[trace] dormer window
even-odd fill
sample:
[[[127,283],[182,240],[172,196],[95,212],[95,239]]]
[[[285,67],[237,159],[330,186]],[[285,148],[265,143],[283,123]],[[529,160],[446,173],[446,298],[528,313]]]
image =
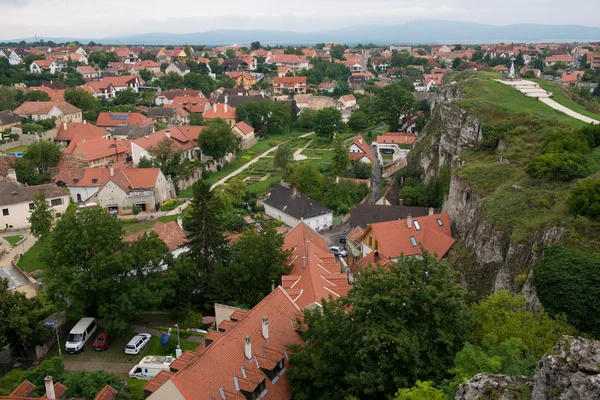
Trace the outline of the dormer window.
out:
[[[439,218],[437,218],[438,227],[439,226],[443,226],[443,223],[441,219]]]
[[[417,222],[419,221],[414,221],[414,225],[416,230],[419,231],[421,228],[419,223]]]
[[[92,183],[94,183],[94,184],[98,182],[98,181],[95,177],[93,180],[92,178]]]
[[[416,239],[412,236],[410,237],[410,241],[413,247],[416,247],[417,245]]]

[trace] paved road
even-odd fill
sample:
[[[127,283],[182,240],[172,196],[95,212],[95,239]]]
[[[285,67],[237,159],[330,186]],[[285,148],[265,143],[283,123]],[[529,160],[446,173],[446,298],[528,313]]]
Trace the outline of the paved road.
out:
[[[66,370],[72,372],[76,372],[85,371],[83,372],[100,371],[111,372],[117,374],[128,374],[135,364],[133,363],[120,363],[110,362],[90,361],[72,360],[62,359]]]
[[[572,117],[578,119],[587,123],[599,124],[600,121],[593,119],[581,114],[574,111],[564,106],[549,98],[540,98],[539,100],[545,104]]]
[[[379,197],[381,192],[380,185],[383,179],[382,174],[382,169],[381,164],[378,157],[374,157],[373,172],[371,178],[371,192],[368,200],[368,204],[373,204]]]

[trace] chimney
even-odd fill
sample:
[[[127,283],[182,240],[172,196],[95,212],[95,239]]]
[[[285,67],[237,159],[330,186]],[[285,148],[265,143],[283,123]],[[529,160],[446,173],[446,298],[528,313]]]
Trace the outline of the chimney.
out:
[[[56,400],[56,397],[54,387],[53,380],[51,376],[46,376],[44,379],[46,394],[48,400]]]
[[[217,104],[216,101],[213,107],[213,110],[216,114],[217,110]]]
[[[177,218],[177,222],[180,228],[183,230],[182,219],[181,215],[180,214]]]
[[[408,228],[412,228],[412,216],[409,214],[407,217],[406,221],[407,225]]]
[[[359,145],[360,144],[362,144],[362,140],[363,141],[361,136],[358,136]]]
[[[229,95],[227,92],[225,95],[225,102],[223,102],[227,105],[228,103]]]
[[[67,123],[65,122],[63,122],[63,130],[67,130]]]
[[[268,320],[268,319],[266,316],[262,318],[262,335],[264,339],[268,341],[269,339]]]
[[[307,254],[306,258],[307,264],[310,260],[310,241],[307,241],[306,243],[307,245],[307,249],[306,247]]]
[[[403,199],[399,199],[399,206],[402,207],[403,207]]]
[[[247,360],[250,361],[252,358],[251,339],[250,336],[246,336],[245,338],[245,342],[244,353]]]
[[[306,256],[302,257],[302,269],[305,269],[306,265]]]
[[[110,177],[114,177],[114,167],[111,163],[111,165],[109,165],[109,169]]]
[[[433,215],[434,213],[434,209],[435,208],[431,207],[429,209],[429,216]]]
[[[226,102],[224,105],[224,113],[227,113],[228,109],[228,105]]]
[[[84,126],[86,124],[86,120],[84,118],[83,122]]]
[[[171,138],[171,135],[169,130],[167,130],[165,131],[165,135],[167,138]]]

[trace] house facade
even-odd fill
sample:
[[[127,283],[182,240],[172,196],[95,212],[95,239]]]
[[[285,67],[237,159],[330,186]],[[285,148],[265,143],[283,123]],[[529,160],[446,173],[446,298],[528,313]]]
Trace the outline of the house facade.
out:
[[[236,124],[232,129],[232,133],[233,133],[240,138],[240,145],[241,149],[245,150],[251,147],[258,142],[255,133],[254,128],[243,121]]]
[[[54,118],[56,118],[56,123],[59,124],[65,122],[82,122],[82,111],[76,107],[64,101],[50,101],[48,102],[26,102],[13,111],[13,113],[25,118],[30,118],[34,120],[44,120]]]
[[[69,204],[69,193],[53,184],[38,185],[32,186],[24,186],[4,179],[0,181],[0,226],[4,229],[15,229],[30,228],[30,223],[28,220],[34,207],[34,198],[39,193],[44,193],[47,201],[49,202],[55,214],[62,215],[66,210]]]
[[[266,214],[273,218],[281,221],[290,227],[294,227],[303,222],[309,227],[315,230],[320,230],[327,229],[332,226],[333,216],[333,212],[318,202],[307,196],[299,192],[293,187],[288,187],[281,185],[276,185],[267,195],[263,202]]]

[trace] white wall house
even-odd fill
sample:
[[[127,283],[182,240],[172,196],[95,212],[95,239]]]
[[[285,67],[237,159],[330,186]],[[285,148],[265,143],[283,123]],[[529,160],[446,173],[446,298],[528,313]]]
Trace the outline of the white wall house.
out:
[[[320,230],[327,229],[332,226],[333,212],[313,199],[299,192],[294,188],[281,185],[276,185],[267,196],[263,202],[266,214],[273,218],[281,221],[285,224],[293,228],[301,222],[305,223],[314,230]]]
[[[51,184],[31,186],[26,187],[6,180],[0,181],[1,192],[0,195],[0,227],[4,229],[12,228],[16,229],[29,228],[30,224],[28,220],[34,207],[34,198],[41,191],[45,192],[46,199],[50,204],[57,215],[62,215],[66,210],[69,204],[69,193],[65,190]]]

